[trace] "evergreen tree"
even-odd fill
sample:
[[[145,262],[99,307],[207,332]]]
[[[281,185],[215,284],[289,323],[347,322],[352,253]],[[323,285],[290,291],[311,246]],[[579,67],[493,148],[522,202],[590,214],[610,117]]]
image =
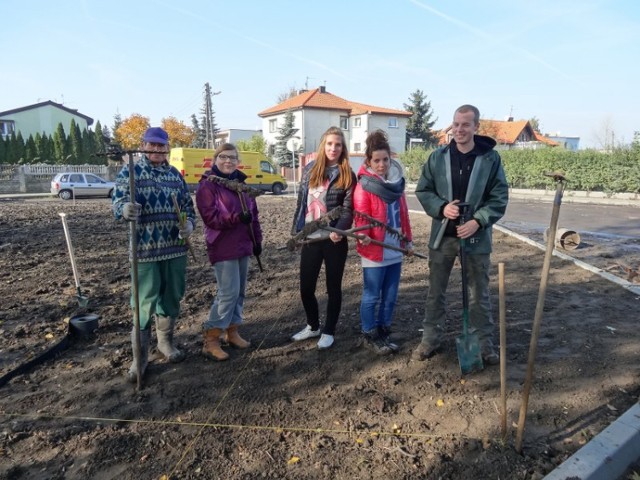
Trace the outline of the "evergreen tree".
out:
[[[6,145],[6,141],[1,135],[0,138],[0,164],[4,164],[8,163]]]
[[[54,133],[52,138],[53,148],[53,158],[55,164],[64,165],[67,161],[67,143],[66,134],[63,127],[62,123],[59,123]]]
[[[14,155],[16,156],[16,163],[22,164],[26,163],[25,152],[25,144],[24,139],[20,131],[16,136],[14,151]]]
[[[106,142],[109,137],[108,133],[108,129],[106,126],[103,129],[99,120],[98,120],[96,124],[95,129],[93,133],[94,138],[93,141],[93,147],[94,149],[92,153],[100,153],[106,151]],[[105,129],[107,133],[105,136]]]
[[[39,159],[37,154],[37,150],[35,142],[33,135],[30,135],[25,144],[25,149],[24,153],[25,157],[25,162],[31,164],[39,163]]]
[[[118,129],[122,123],[122,118],[120,114],[116,113],[114,116],[113,122],[113,126],[111,128],[112,135],[109,139],[113,142],[118,140],[114,137],[116,137],[116,133]]]
[[[83,163],[94,164],[100,164],[99,159],[95,155],[96,151],[95,144],[95,137],[94,132],[84,129],[82,132],[82,148],[84,156]]]
[[[105,140],[105,143],[108,144],[112,139],[112,135],[108,127],[109,126],[104,125],[106,126],[102,127],[102,134]]]
[[[293,127],[295,118],[293,113],[291,110],[287,110],[284,119],[284,124],[278,131],[279,135],[275,137],[277,141],[275,147],[274,159],[280,166],[287,167],[292,167],[293,165],[291,151],[287,149],[287,141],[291,138],[295,136],[299,129]],[[299,152],[295,152],[295,157],[298,161]]]
[[[206,148],[206,137],[205,139],[206,134],[203,128],[202,129],[195,114],[192,114],[191,117],[192,129],[195,135],[191,145],[192,148]]]
[[[79,127],[76,123],[74,119],[71,119],[70,130],[68,141],[69,145],[69,155],[71,155],[70,162],[71,164],[78,165],[84,163],[84,158],[82,148],[82,136]]]
[[[35,138],[36,148],[37,154],[40,159],[40,163],[53,164],[53,157],[51,143],[51,139],[48,135],[44,134],[37,133]]]
[[[420,90],[418,89],[409,96],[410,104],[403,104],[404,109],[412,113],[412,115],[408,120],[406,132],[406,143],[405,147],[409,148],[409,138],[419,138],[423,140],[422,146],[426,148],[437,145],[437,138],[435,133],[432,129],[438,117],[432,120],[433,114],[431,107],[431,102],[427,102],[427,96]]]

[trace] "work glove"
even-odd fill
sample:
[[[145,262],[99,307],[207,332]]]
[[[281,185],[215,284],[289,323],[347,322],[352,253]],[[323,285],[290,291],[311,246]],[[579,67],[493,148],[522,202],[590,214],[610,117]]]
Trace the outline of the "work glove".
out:
[[[248,212],[242,212],[239,216],[240,222],[244,224],[250,224],[252,221],[252,217],[251,213],[247,211]]]
[[[187,219],[179,230],[179,235],[178,235],[180,239],[188,239],[192,233],[194,229],[193,222],[192,224],[191,220]]]
[[[253,248],[253,255],[257,257],[261,255],[262,251],[262,245],[259,243],[257,243]]]
[[[126,202],[123,207],[122,214],[123,218],[127,221],[133,222],[134,221],[138,221],[140,217],[142,209],[142,205],[137,203]]]

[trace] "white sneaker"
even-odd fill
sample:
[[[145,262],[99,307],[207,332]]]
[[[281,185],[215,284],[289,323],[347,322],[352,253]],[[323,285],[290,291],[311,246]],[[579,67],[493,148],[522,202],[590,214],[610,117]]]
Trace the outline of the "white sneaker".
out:
[[[295,342],[305,340],[311,338],[317,337],[321,335],[321,332],[319,328],[317,330],[313,330],[308,324],[305,328],[291,337],[291,340]]]
[[[322,334],[318,342],[317,347],[320,350],[327,349],[331,347],[333,345],[334,341],[334,335]]]

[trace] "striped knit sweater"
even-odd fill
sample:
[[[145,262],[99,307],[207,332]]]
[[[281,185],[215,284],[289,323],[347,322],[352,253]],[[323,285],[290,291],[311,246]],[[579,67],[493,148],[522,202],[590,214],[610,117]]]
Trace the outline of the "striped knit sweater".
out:
[[[172,193],[176,196],[180,209],[195,226],[196,222],[194,205],[186,183],[176,168],[166,164],[155,166],[144,156],[134,164],[135,177],[135,202],[142,205],[142,211],[137,227],[137,254],[140,262],[151,262],[170,259],[186,255],[188,250],[184,240],[178,239],[179,224],[172,198]],[[117,220],[123,220],[122,213],[124,204],[130,201],[129,176],[128,164],[125,164],[117,176],[115,189],[112,201],[113,214]]]

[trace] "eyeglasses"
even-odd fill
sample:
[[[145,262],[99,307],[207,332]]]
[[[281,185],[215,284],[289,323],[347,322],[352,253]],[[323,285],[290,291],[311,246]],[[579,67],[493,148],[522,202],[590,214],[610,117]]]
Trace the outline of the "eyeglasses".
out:
[[[237,155],[232,155],[220,154],[219,153],[218,158],[224,161],[228,160],[234,163],[238,163],[239,159]]]

